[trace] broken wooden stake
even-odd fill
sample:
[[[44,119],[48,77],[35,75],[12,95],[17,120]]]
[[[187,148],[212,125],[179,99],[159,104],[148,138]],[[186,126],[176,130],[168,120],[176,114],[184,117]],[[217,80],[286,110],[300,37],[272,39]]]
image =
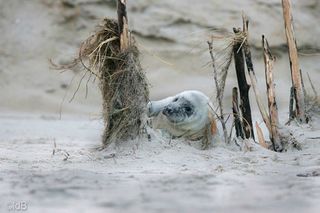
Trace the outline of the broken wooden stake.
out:
[[[244,54],[243,56],[242,44],[241,42],[237,42],[236,44],[235,42],[233,49],[235,62],[235,66],[237,77],[238,85],[240,93],[240,107],[242,115],[242,117],[244,120],[243,124],[244,128],[245,137],[248,138],[254,138],[253,127],[252,120],[250,103],[249,98],[249,93],[250,85],[248,85],[246,78],[245,69]],[[235,34],[241,33],[239,29],[233,28]]]
[[[298,55],[296,41],[294,35],[293,22],[292,24],[293,19],[291,11],[291,4],[290,0],[282,0],[283,13],[285,29],[286,36],[288,45],[288,49],[290,64],[292,83],[293,87],[295,91],[295,118],[297,118],[299,122],[306,123],[307,121],[305,111],[305,95],[303,89],[302,80],[302,76],[300,72]]]
[[[265,38],[266,37],[262,36],[262,43],[264,59],[265,67],[265,71],[266,83],[268,100],[269,116],[270,127],[269,134],[273,147],[275,151],[282,151],[282,146],[278,129],[279,124],[278,111],[275,94],[275,88],[273,80],[273,68],[275,59],[271,53],[268,42]]]

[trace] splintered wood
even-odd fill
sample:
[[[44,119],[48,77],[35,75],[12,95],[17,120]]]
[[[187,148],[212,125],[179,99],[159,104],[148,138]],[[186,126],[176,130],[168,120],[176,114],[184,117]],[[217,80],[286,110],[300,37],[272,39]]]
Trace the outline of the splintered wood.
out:
[[[306,123],[307,121],[305,111],[305,95],[303,89],[301,71],[300,71],[298,55],[296,41],[294,34],[293,23],[293,19],[291,11],[291,4],[290,0],[282,0],[283,13],[285,29],[286,36],[288,45],[288,49],[290,64],[292,83],[294,90],[295,97],[294,95],[295,103],[295,117],[299,122]]]
[[[275,59],[271,53],[268,43],[268,42],[264,36],[262,36],[262,42],[264,59],[265,67],[265,73],[267,92],[268,99],[269,117],[269,123],[270,127],[269,131],[270,139],[273,145],[273,147],[275,151],[282,150],[282,146],[278,130],[279,121],[278,114],[278,110],[276,101],[275,88],[273,80],[273,67]]]

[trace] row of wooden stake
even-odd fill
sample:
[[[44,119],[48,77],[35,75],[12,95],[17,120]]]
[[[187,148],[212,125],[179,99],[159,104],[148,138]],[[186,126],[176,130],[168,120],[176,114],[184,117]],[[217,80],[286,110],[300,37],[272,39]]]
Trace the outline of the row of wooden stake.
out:
[[[269,132],[270,140],[272,143],[272,148],[276,151],[282,151],[283,149],[284,141],[281,141],[281,136],[279,133],[279,121],[275,89],[273,79],[273,67],[275,59],[271,53],[267,39],[262,35],[262,43],[265,68],[265,73],[268,102],[268,112],[261,101],[261,96],[257,88],[257,83],[252,61],[250,47],[248,41],[248,26],[249,22],[245,15],[243,17],[243,29],[234,29],[235,34],[241,33],[241,34],[245,35],[245,40],[241,42],[240,41],[235,43],[233,49],[236,71],[240,95],[240,105],[238,98],[238,89],[233,87],[233,107],[234,121],[237,137],[246,138],[255,138],[253,128],[249,95],[250,86],[247,81],[245,67],[247,67],[248,74],[262,118]],[[305,108],[303,84],[301,73],[299,66],[297,47],[294,35],[292,20],[290,0],[282,0],[283,12],[288,48],[290,64],[292,84],[289,110],[290,112],[289,119],[295,119],[302,123],[306,123],[308,120],[306,116]],[[256,123],[257,134],[259,143],[267,148],[262,131],[258,123]]]

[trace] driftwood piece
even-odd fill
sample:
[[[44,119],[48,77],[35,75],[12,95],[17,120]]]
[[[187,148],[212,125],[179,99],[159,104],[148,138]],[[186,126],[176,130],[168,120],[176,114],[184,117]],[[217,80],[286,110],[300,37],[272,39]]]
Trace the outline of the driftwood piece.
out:
[[[238,99],[238,90],[235,86],[232,91],[232,106],[234,121],[235,128],[236,130],[236,134],[237,138],[239,137],[243,139],[244,139],[243,124],[240,118],[239,106]]]
[[[240,95],[240,108],[242,113],[242,117],[244,120],[243,124],[244,128],[245,137],[250,139],[250,137],[254,138],[252,119],[251,113],[251,109],[249,97],[249,93],[250,85],[248,85],[246,78],[244,57],[242,47],[242,43],[237,42],[236,44],[235,42],[233,49],[235,62],[235,66],[237,77],[238,84]],[[234,33],[241,33],[239,29],[234,28]]]
[[[121,51],[125,51],[129,46],[129,42],[130,42],[129,38],[128,21],[126,9],[126,0],[118,0],[117,3],[118,24],[119,28],[120,40],[120,49]]]
[[[283,13],[285,29],[286,36],[288,45],[288,49],[290,65],[292,82],[295,92],[295,119],[296,117],[299,122],[305,123],[307,122],[306,118],[305,109],[305,95],[303,89],[302,80],[302,76],[300,72],[298,54],[295,36],[294,35],[293,23],[293,19],[291,11],[291,1],[289,0],[282,0]]]
[[[273,69],[275,58],[271,53],[268,42],[265,38],[266,37],[262,36],[263,56],[264,54],[265,72],[266,82],[268,101],[269,115],[270,125],[271,131],[269,131],[270,139],[273,145],[274,150],[276,151],[280,151],[282,150],[282,146],[279,133],[278,130],[279,120],[278,115],[278,111],[275,94],[275,88],[273,80]]]

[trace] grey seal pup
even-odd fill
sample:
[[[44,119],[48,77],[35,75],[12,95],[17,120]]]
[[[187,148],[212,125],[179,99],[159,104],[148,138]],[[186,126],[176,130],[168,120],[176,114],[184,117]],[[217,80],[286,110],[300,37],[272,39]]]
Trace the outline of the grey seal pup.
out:
[[[199,91],[191,90],[182,92],[174,96],[157,101],[150,101],[147,106],[148,110],[148,116],[154,119],[155,123],[154,128],[165,130],[175,138],[183,137],[190,140],[202,140],[202,149],[207,149],[217,136],[217,126],[212,111],[212,104],[207,96]]]

